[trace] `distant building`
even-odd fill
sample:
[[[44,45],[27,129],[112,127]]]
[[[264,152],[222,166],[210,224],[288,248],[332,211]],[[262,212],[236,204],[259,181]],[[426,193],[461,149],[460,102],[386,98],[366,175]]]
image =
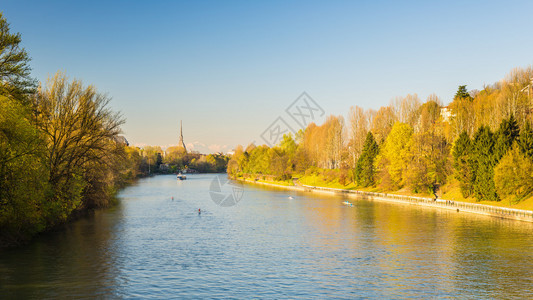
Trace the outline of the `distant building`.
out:
[[[447,106],[440,108],[440,114],[444,122],[449,122],[449,121],[453,115],[451,109]]]
[[[182,147],[185,151],[186,154],[187,152],[187,151],[183,138],[182,123],[180,120],[180,134],[179,138],[178,147]]]

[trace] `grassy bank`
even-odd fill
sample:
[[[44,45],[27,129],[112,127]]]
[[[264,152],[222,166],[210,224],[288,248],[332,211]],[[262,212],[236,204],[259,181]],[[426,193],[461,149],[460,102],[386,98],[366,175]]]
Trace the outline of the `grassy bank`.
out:
[[[448,197],[454,193],[452,189],[448,189],[447,197],[435,199],[433,195],[414,194],[403,190],[392,192],[372,190],[370,189],[360,190],[362,189],[347,188],[348,185],[343,185],[339,183],[329,182],[328,186],[308,184],[305,183],[323,183],[327,180],[311,177],[303,177],[303,183],[297,180],[293,180],[294,185],[290,184],[288,180],[284,181],[272,180],[260,180],[251,176],[234,178],[250,184],[266,185],[273,188],[278,188],[316,193],[324,193],[334,195],[340,194],[354,196],[358,199],[362,197],[380,201],[394,202],[400,204],[416,205],[434,208],[450,210],[488,216],[499,218],[516,220],[529,222],[533,222],[533,211],[528,206],[531,202],[530,198],[520,203],[521,205],[512,204],[506,205],[502,202],[495,202],[485,201],[481,202],[471,201],[460,201],[463,199],[452,199]],[[307,188],[304,186],[313,186],[313,188]]]
[[[363,188],[359,188],[353,183],[345,184],[341,184],[338,179],[328,180],[322,176],[315,174],[309,175],[295,175],[294,178],[298,178],[297,184],[328,188],[352,190],[357,190],[367,192],[372,192],[392,194],[407,196],[424,197],[433,198],[434,196],[428,193],[415,193],[411,192],[407,189],[402,189],[394,191],[384,190],[377,187]],[[477,201],[474,197],[464,198],[456,181],[451,181],[449,184],[442,186],[439,192],[439,199],[470,203],[517,209],[529,210],[533,210],[533,197],[529,197],[518,202],[512,199],[504,199],[501,201]],[[236,179],[241,180],[253,181],[282,186],[295,186],[293,180],[283,180],[283,181],[271,179],[269,180],[263,179],[259,176],[255,178],[252,176],[248,176],[245,178],[241,176]]]
[[[518,201],[512,197],[505,198],[500,201],[477,201],[477,199],[470,197],[466,198],[462,196],[459,186],[456,182],[453,182],[447,185],[446,185],[441,188],[442,194],[442,198],[445,199],[464,202],[473,203],[503,207],[528,210],[533,210],[533,196],[527,197]]]
[[[262,176],[253,177],[247,176],[239,176],[235,178],[236,180],[247,181],[251,181],[263,183],[278,185],[285,186],[294,186],[294,184],[292,180],[285,180],[263,179]]]

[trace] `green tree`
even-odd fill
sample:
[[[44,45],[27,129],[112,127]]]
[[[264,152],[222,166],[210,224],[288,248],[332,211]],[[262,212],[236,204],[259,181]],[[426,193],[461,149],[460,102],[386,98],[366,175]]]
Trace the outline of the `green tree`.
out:
[[[512,146],[515,140],[517,140],[519,136],[519,129],[518,124],[516,120],[512,114],[508,119],[503,119],[498,130],[496,133],[495,155],[495,159],[498,160],[505,155]]]
[[[187,154],[183,147],[179,146],[171,146],[166,149],[164,158],[163,159],[163,163],[165,163],[170,165],[177,166],[180,170],[185,165],[185,161]]]
[[[279,144],[279,148],[287,154],[290,158],[294,157],[295,153],[296,153],[297,145],[294,139],[293,138],[291,133],[287,134],[284,134],[282,139]]]
[[[529,121],[526,121],[525,125],[521,131],[517,143],[518,141],[518,146],[521,152],[527,157],[531,160],[533,160],[533,129]]]
[[[114,154],[115,141],[120,131],[120,126],[123,122],[120,115],[111,111],[108,106],[110,99],[106,96],[97,92],[93,86],[84,87],[81,81],[75,80],[69,83],[65,76],[59,73],[48,81],[46,87],[39,89],[35,99],[35,107],[38,113],[36,117],[36,123],[43,136],[47,150],[45,160],[48,171],[48,178],[54,193],[50,201],[54,216],[50,219],[50,223],[66,220],[72,211],[84,207],[82,196],[83,192],[87,185],[87,181],[83,177],[87,172],[88,168],[107,168],[106,164],[111,158],[107,157]]]
[[[444,137],[427,132],[413,135],[408,145],[404,160],[406,165],[406,168],[403,174],[404,181],[413,192],[419,192],[423,191],[436,194],[438,187],[445,183],[450,171],[449,154],[449,147]]]
[[[84,188],[81,194],[81,205],[76,209],[89,209],[106,207],[115,200],[113,197],[119,188],[125,185],[128,181],[122,175],[127,169],[129,156],[126,150],[126,145],[120,143],[113,140],[108,139],[105,146],[107,151],[106,155],[97,160],[87,160],[81,167],[81,175],[75,174],[73,175],[81,177]]]
[[[135,178],[139,177],[141,171],[140,167],[142,159],[139,148],[130,146],[126,146],[124,149],[126,159],[124,163],[123,167],[121,171],[121,175],[125,183],[130,182]]]
[[[494,135],[488,126],[483,126],[479,128],[474,137],[474,154],[476,158],[476,165],[474,187],[474,194],[478,200],[486,200],[495,201],[499,200],[494,183],[494,167],[497,162],[495,153],[495,142]]]
[[[455,177],[459,182],[462,195],[466,198],[472,195],[474,190],[475,172],[476,161],[474,157],[472,142],[466,131],[463,131],[456,140],[454,145],[452,154],[453,158],[454,173]]]
[[[304,174],[307,169],[311,167],[311,162],[309,158],[309,156],[306,149],[303,145],[299,144],[296,151],[294,159],[294,168],[297,173]]]
[[[44,148],[39,134],[35,127],[29,122],[29,114],[26,107],[17,101],[0,95],[0,245],[7,245],[18,244],[44,228],[44,217],[46,208],[45,195],[48,189],[45,167],[42,161],[44,154]]]
[[[160,164],[159,158],[163,151],[160,146],[145,146],[142,150],[142,155],[141,170],[145,175],[152,174],[158,172],[158,168]],[[178,161],[181,168],[188,164],[190,160],[187,156],[187,154],[182,147],[177,147],[179,148],[177,156],[181,158]],[[176,153],[171,152],[171,157],[174,158]]]
[[[517,199],[523,198],[531,193],[533,188],[533,162],[522,153],[519,147],[515,146],[502,158],[494,170],[494,181],[499,193],[504,197],[509,197],[513,196]]]
[[[20,33],[10,33],[9,23],[4,17],[2,12],[0,12],[0,94],[9,97],[14,98],[27,104],[29,103],[28,94],[32,94],[35,90],[36,85],[36,81],[30,77],[30,73],[31,69],[29,65],[30,58],[24,48],[20,47],[21,37]]]
[[[228,162],[229,158],[227,156],[219,154],[211,154],[207,155],[201,155],[199,159],[194,161],[193,168],[197,169],[200,172],[223,172],[228,169],[229,171]]]
[[[372,133],[368,132],[364,143],[362,152],[357,161],[355,172],[355,179],[358,185],[365,187],[371,186],[374,184],[375,170],[375,159],[378,154],[379,150],[378,144],[376,142]]]
[[[270,159],[269,146],[264,145],[253,148],[248,155],[248,157],[244,162],[243,160],[244,166],[244,173],[255,174],[271,174],[271,169],[270,167],[271,163]]]
[[[158,152],[156,156],[156,167],[159,168],[159,166],[163,163],[162,152]]]
[[[268,157],[269,165],[269,171],[268,173],[275,176],[275,180],[286,180],[291,178],[293,169],[292,166],[291,161],[287,152],[283,150],[276,146],[277,147],[269,148],[267,153]]]
[[[413,128],[407,124],[396,122],[393,126],[390,132],[382,146],[378,155],[376,158],[376,162],[380,180],[380,185],[389,190],[397,189],[403,186],[403,173],[406,168],[405,159],[408,149],[408,144],[413,133]]]
[[[240,176],[242,171],[243,171],[245,163],[244,160],[244,153],[242,145],[238,145],[235,149],[233,154],[229,160],[228,163],[227,168],[227,172],[230,177],[235,177]]]
[[[454,97],[454,100],[461,100],[459,99],[466,100],[473,100],[473,99],[468,92],[466,88],[466,85],[462,85],[460,86],[459,86],[457,91]]]

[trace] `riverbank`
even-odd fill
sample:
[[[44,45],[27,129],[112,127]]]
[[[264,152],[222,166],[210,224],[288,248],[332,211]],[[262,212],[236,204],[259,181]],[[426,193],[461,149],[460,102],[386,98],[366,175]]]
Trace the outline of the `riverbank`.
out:
[[[499,218],[510,219],[529,222],[533,222],[533,211],[529,210],[518,209],[482,204],[441,199],[437,199],[426,197],[418,197],[387,193],[381,193],[347,189],[334,188],[297,184],[298,185],[284,185],[273,182],[246,179],[244,178],[238,178],[234,180],[246,183],[274,187],[283,189],[303,192],[320,193],[332,195],[342,195],[358,199],[365,199],[390,202],[439,208],[456,211],[458,213],[464,212],[490,216]]]

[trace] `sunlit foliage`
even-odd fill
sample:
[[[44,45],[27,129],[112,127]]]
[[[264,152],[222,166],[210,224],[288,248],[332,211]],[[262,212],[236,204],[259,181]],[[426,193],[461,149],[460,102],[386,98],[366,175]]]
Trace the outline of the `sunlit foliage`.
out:
[[[312,123],[300,134],[301,138],[291,141],[286,136],[283,143],[290,141],[290,152],[285,145],[277,145],[272,148],[265,146],[249,146],[244,150],[239,146],[228,165],[229,176],[254,176],[258,174],[287,179],[290,174],[315,178],[324,183],[335,181],[342,186],[352,182],[356,187],[367,188],[373,187],[386,191],[405,189],[417,193],[435,194],[452,179],[452,184],[458,184],[464,198],[474,197],[478,200],[499,200],[509,194],[500,189],[501,184],[512,182],[505,180],[511,173],[503,167],[525,158],[533,161],[533,129],[530,124],[533,110],[533,69],[529,67],[524,69],[515,69],[502,81],[486,86],[480,91],[467,89],[466,85],[459,86],[451,103],[445,107],[436,95],[430,95],[423,104],[416,94],[395,98],[390,104],[376,111],[355,106],[351,107],[348,113],[349,126],[345,131],[342,117],[331,116],[321,125]],[[507,157],[515,143],[523,157],[518,157],[515,152],[511,158]],[[498,176],[495,175],[495,168],[503,157],[507,158],[498,169]],[[520,192],[522,196],[528,195],[531,191],[521,187]]]

